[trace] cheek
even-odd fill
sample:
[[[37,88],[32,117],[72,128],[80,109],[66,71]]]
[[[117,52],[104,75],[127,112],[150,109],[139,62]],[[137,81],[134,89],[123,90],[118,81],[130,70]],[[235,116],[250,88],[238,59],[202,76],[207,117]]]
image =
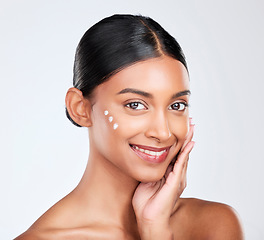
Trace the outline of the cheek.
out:
[[[130,116],[122,114],[119,114],[106,108],[101,112],[100,117],[101,121],[97,123],[106,138],[110,137],[110,138],[114,137],[117,140],[118,137],[122,138],[122,141],[127,140],[147,130],[152,120],[145,116]],[[189,119],[186,115],[186,117],[182,117],[175,119],[175,117],[172,119],[168,119],[169,123],[169,127],[172,134],[177,138],[177,142],[183,143],[188,133],[189,129]],[[108,133],[110,135],[107,137]]]
[[[131,128],[133,129],[137,128],[137,124],[134,125],[132,121],[130,122],[129,123],[128,118],[117,112],[119,111],[114,111],[114,109],[109,108],[105,108],[105,110],[101,111],[99,115],[98,113],[96,127],[97,131],[101,133],[101,140],[105,142],[109,142],[109,144],[114,145],[118,142],[122,144],[126,143],[126,139],[129,138],[131,132]],[[98,120],[99,117],[99,122]]]
[[[120,115],[118,118],[118,123],[119,125],[117,130],[122,133],[124,137],[125,135],[127,139],[140,135],[145,132],[148,127],[150,122],[149,121],[148,117],[144,116],[136,116]]]
[[[114,119],[114,116],[107,110],[105,110],[104,113],[106,124],[107,125],[111,128],[111,126],[113,130],[116,130],[119,126],[116,116]]]
[[[116,106],[108,106],[108,108],[106,108],[102,111],[103,125],[104,126],[106,131],[107,131],[115,136],[119,135],[123,137],[128,138],[141,132],[145,129],[148,124],[148,119],[144,116],[130,116],[126,114],[125,114],[118,109],[116,109]]]
[[[119,115],[115,114],[111,114],[111,111],[104,111],[105,124],[109,130],[113,133],[117,134],[126,138],[130,138],[142,133],[146,131],[153,120],[146,116],[130,116],[121,114]],[[185,140],[189,130],[189,121],[188,117],[182,117],[175,119],[168,119],[168,122],[170,133],[176,137],[178,142],[182,142]]]
[[[93,117],[93,124],[89,131],[90,137],[90,141],[95,144],[94,145],[101,153],[103,155],[107,158],[107,157],[112,155],[113,154],[113,150],[116,150],[116,143],[119,142],[123,142],[120,140],[123,140],[122,132],[119,131],[120,128],[118,118],[116,114],[114,115],[111,111],[104,108],[100,109],[99,110],[98,108],[94,110]]]
[[[189,119],[186,117],[185,117],[173,121],[173,124],[170,124],[171,133],[177,137],[178,142],[182,142],[183,143],[187,136],[189,129]]]

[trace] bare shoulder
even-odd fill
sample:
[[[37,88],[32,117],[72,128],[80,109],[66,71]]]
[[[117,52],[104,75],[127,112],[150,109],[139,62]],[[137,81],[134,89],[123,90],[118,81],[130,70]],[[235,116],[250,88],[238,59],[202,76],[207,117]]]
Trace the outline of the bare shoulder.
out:
[[[84,219],[87,216],[83,214],[83,206],[77,207],[70,197],[66,197],[58,202],[53,206],[38,219],[27,231],[20,235],[13,240],[65,240],[80,239],[78,240],[92,239],[96,240],[125,239],[122,232],[119,228],[107,225],[100,224],[96,224],[89,222],[85,222]]]
[[[75,239],[82,240],[87,240],[91,239],[98,240],[125,239],[126,239],[126,237],[123,232],[119,229],[114,227],[106,226],[88,226],[90,227],[69,228],[53,229],[55,228],[41,229],[35,228],[27,230],[27,231],[16,238],[13,240],[71,240]]]
[[[15,240],[46,240],[50,239],[51,240],[56,239],[60,239],[59,237],[59,233],[57,230],[56,232],[54,231],[50,232],[52,231],[41,229],[36,228],[34,229],[30,228],[25,232],[14,239]]]
[[[26,232],[20,235],[13,240],[27,240],[40,239],[36,236],[37,235],[29,231],[26,231]]]
[[[193,198],[182,198],[176,211],[174,215],[174,223],[182,221],[182,229],[185,229],[188,233],[190,239],[205,239],[216,240],[220,239],[231,240],[240,240],[244,239],[241,224],[238,215],[235,210],[231,207],[225,204],[214,202],[207,201]]]
[[[71,211],[72,207],[68,196],[66,196],[54,205],[49,209],[32,224],[29,229],[14,239],[17,240],[28,240],[35,239],[33,240],[60,239],[64,239],[60,237],[65,235],[65,230],[69,229],[69,223],[71,219],[75,219]],[[66,239],[68,238],[63,238]]]

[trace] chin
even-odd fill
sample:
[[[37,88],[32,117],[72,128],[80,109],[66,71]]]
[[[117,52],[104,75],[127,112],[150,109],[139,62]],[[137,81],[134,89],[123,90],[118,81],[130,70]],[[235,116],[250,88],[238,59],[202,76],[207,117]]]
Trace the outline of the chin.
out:
[[[145,183],[152,182],[156,182],[160,181],[163,177],[165,173],[165,171],[160,171],[156,172],[152,171],[148,173],[146,171],[145,174],[140,175],[137,179],[137,181]]]

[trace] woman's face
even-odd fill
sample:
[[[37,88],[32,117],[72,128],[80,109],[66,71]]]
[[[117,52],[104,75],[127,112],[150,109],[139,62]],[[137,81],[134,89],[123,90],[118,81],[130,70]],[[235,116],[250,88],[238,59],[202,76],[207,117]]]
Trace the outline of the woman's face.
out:
[[[92,121],[92,125],[89,129],[91,147],[90,151],[96,153],[97,159],[107,164],[111,164],[114,168],[135,179],[142,182],[149,182],[156,181],[162,178],[168,166],[182,146],[188,131],[189,123],[188,103],[189,99],[189,81],[187,71],[182,63],[170,57],[165,56],[158,58],[152,59],[137,63],[124,69],[111,77],[108,81],[98,86],[94,92],[94,103],[91,117]]]

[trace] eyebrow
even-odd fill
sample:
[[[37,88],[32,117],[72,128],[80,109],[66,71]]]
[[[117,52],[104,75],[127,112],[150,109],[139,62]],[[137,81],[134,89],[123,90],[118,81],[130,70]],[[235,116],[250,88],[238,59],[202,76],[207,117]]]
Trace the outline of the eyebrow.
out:
[[[126,88],[117,93],[118,94],[132,93],[143,96],[149,98],[153,98],[153,95],[147,92],[140,90],[132,88]]]
[[[172,99],[187,95],[191,95],[191,91],[189,90],[183,90],[185,91],[181,91],[177,93],[172,96]]]
[[[149,98],[153,98],[153,95],[150,93],[140,90],[132,88],[126,88],[117,93],[118,94],[132,93],[143,96]],[[172,95],[171,99],[174,99],[185,95],[189,95],[191,94],[190,90],[183,90],[185,91],[181,91],[176,93]]]

